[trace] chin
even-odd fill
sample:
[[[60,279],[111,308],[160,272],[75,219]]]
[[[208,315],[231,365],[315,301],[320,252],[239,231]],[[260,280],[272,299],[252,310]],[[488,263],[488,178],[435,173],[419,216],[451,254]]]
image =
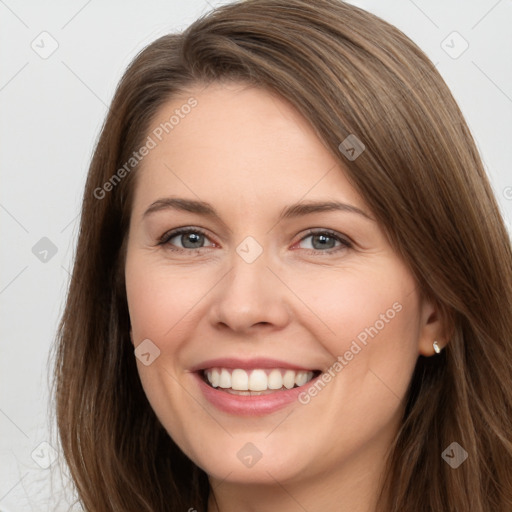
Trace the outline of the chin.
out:
[[[300,479],[300,474],[311,473],[311,464],[307,464],[306,460],[301,460],[305,454],[295,446],[284,447],[282,442],[264,440],[251,442],[251,436],[238,436],[222,444],[214,440],[207,442],[207,447],[202,446],[200,454],[196,449],[193,454],[187,454],[193,461],[211,477],[218,480],[244,484],[275,484],[276,480],[280,482]],[[201,444],[204,445],[204,437]]]

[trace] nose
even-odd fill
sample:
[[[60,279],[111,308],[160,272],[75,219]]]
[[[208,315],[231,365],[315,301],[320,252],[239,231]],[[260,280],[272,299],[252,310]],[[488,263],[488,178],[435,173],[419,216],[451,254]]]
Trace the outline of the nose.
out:
[[[229,329],[239,334],[250,334],[262,329],[270,331],[283,329],[289,322],[291,310],[288,300],[289,291],[277,277],[275,270],[270,270],[265,251],[251,264],[234,252],[231,268],[215,288],[209,315],[211,323],[217,328]]]

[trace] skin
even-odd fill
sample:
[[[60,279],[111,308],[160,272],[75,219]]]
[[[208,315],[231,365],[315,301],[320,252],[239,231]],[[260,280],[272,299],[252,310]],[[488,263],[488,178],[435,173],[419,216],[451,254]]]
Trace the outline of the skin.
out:
[[[143,160],[138,174],[131,219],[126,262],[126,286],[134,346],[149,338],[160,349],[160,356],[147,367],[137,360],[141,381],[153,409],[172,438],[191,459],[208,473],[213,488],[208,509],[221,511],[372,511],[375,507],[385,456],[399,425],[405,395],[418,355],[433,355],[432,342],[437,339],[442,347],[442,326],[436,306],[421,298],[416,282],[345,175],[342,165],[325,147],[307,122],[287,101],[262,89],[234,83],[199,86],[165,104],[155,117],[152,129],[164,121],[192,95],[199,103]],[[259,417],[242,417],[219,411],[203,397],[189,368],[208,359],[220,357],[270,357],[324,370],[347,351],[358,334],[374,324],[395,302],[403,307],[306,406],[297,402],[279,411]],[[318,212],[277,222],[281,209],[298,201],[337,200],[364,210],[372,218],[346,211]],[[207,201],[219,212],[220,220],[171,208],[143,216],[153,201],[169,196]],[[188,236],[176,236],[164,245],[157,245],[161,236],[182,225],[202,229],[208,234],[199,250],[187,249]],[[329,229],[352,241],[352,248],[331,240],[325,249],[306,232],[309,228]],[[235,248],[249,235],[264,249],[252,264],[241,258]],[[250,469],[240,462],[236,454],[248,441],[256,446],[263,457]]]

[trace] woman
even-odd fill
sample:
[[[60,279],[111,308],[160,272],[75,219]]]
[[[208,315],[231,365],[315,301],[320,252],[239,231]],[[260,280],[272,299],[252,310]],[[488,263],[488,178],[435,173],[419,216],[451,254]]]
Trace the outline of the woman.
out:
[[[90,511],[248,510],[425,511],[509,511],[512,507],[512,343],[512,260],[509,239],[474,143],[456,103],[433,65],[404,34],[375,16],[336,0],[249,0],[220,8],[197,21],[182,34],[161,37],[137,56],[121,80],[99,140],[87,180],[75,266],[59,335],[57,375],[57,414],[63,450],[83,506]]]

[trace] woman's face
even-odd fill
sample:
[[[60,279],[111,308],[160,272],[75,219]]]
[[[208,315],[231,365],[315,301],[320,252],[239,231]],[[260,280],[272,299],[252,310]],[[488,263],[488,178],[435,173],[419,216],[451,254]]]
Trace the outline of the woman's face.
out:
[[[280,483],[284,486],[354,471],[361,476],[379,466],[401,419],[404,398],[419,352],[430,356],[437,323],[432,305],[421,300],[416,283],[344,173],[343,167],[325,148],[305,119],[284,100],[261,89],[235,84],[215,84],[175,98],[161,108],[152,125],[137,180],[129,234],[126,265],[126,287],[139,374],[149,402],[166,430],[184,452],[215,480],[233,483]]]

